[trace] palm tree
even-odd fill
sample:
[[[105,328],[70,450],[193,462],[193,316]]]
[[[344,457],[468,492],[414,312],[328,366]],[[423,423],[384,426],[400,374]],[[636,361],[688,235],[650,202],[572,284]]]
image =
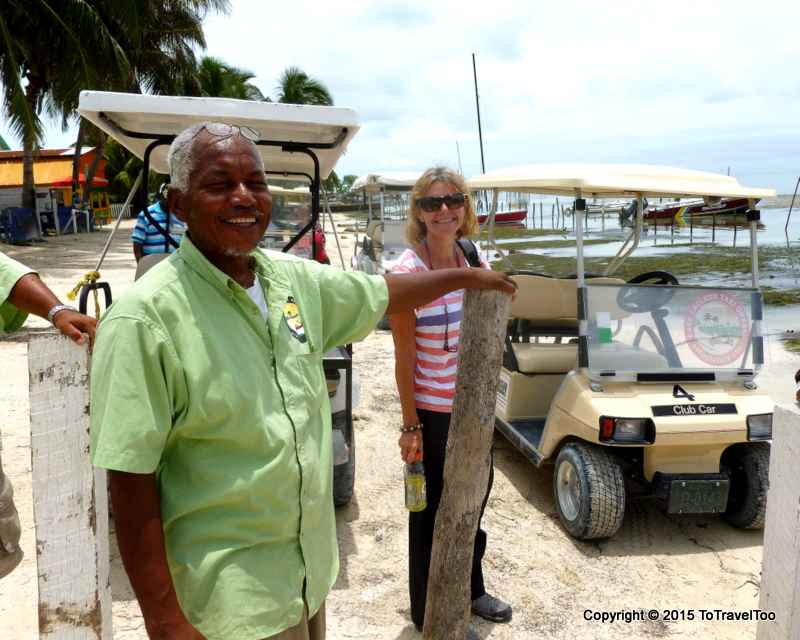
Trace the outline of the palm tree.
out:
[[[293,66],[285,69],[281,76],[277,87],[278,97],[277,101],[281,103],[319,105],[333,105],[333,99],[327,87],[320,81],[310,77],[299,68]]]
[[[43,140],[42,111],[67,119],[74,108],[80,88],[110,74],[122,74],[128,71],[128,61],[120,45],[110,31],[95,3],[84,0],[60,0],[57,6],[50,0],[5,0],[0,16],[0,81],[3,86],[3,111],[11,125],[12,132],[23,140],[23,181],[22,206],[32,208],[35,204],[33,167],[35,151]]]
[[[199,87],[199,95],[213,97],[221,97],[251,100],[264,100],[264,96],[256,86],[248,82],[256,76],[252,72],[229,65],[218,58],[204,55],[197,69],[196,74]]]
[[[119,40],[130,62],[129,73],[121,79],[109,78],[107,83],[97,88],[112,89],[121,80],[123,91],[175,95],[199,95],[200,89],[196,77],[197,64],[195,49],[205,49],[206,43],[202,27],[203,18],[210,11],[225,13],[230,10],[230,0],[162,0],[155,2],[148,0],[95,0],[109,9],[110,27]],[[107,135],[100,132],[95,161],[87,172],[84,202],[88,200],[97,165],[104,152]],[[78,150],[76,146],[76,164]]]

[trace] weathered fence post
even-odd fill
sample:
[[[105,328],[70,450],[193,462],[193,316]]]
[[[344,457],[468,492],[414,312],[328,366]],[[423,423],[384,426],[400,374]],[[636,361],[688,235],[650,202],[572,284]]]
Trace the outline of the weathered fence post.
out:
[[[800,409],[795,405],[782,405],[775,408],[773,420],[773,444],[771,451],[769,478],[769,487],[763,549],[763,560],[759,607],[761,611],[775,613],[775,621],[759,621],[756,640],[794,640],[800,637],[800,485],[797,480],[797,461],[800,457]]]
[[[425,640],[463,640],[469,621],[470,603],[470,578],[474,540],[488,481],[496,394],[510,299],[508,295],[493,291],[468,290],[465,295],[461,328],[456,388],[445,460],[443,491],[436,519],[427,594],[423,635]]]
[[[107,496],[105,471],[92,468],[89,457],[89,360],[87,347],[74,344],[54,331],[31,335],[29,346],[30,417],[31,429],[32,481],[37,554],[39,599],[39,638],[51,640],[106,640],[112,638],[112,621],[109,564]]]

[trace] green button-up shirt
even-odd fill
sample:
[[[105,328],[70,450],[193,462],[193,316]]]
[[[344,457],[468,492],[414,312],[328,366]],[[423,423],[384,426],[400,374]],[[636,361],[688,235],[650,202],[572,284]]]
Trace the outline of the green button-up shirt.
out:
[[[184,615],[210,640],[254,640],[271,636],[299,623],[303,607],[303,580],[311,616],[320,608],[338,574],[338,554],[332,498],[332,446],[330,409],[322,365],[323,354],[332,347],[363,338],[381,318],[389,300],[384,278],[345,272],[285,254],[254,252],[256,277],[264,289],[269,312],[267,322],[244,289],[208,262],[187,237],[177,252],[151,270],[109,309],[99,326],[92,360],[91,383],[92,460],[96,466],[128,472],[157,474],[168,563]]]
[[[14,331],[21,327],[28,315],[7,301],[14,286],[22,276],[34,272],[17,261],[0,252],[0,335]]]

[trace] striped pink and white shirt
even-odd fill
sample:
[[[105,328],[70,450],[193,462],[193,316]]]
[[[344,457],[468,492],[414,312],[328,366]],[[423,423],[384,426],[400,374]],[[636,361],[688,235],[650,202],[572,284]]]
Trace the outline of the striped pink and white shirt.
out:
[[[426,305],[415,310],[416,320],[415,343],[416,343],[415,390],[416,407],[421,409],[447,413],[451,413],[455,389],[456,371],[458,356],[457,350],[452,352],[444,350],[446,334],[449,348],[458,348],[464,289],[450,293]],[[407,249],[399,257],[391,270],[394,273],[412,273],[430,270],[420,257],[411,249]],[[488,265],[481,259],[482,267],[489,269]],[[465,259],[463,265],[468,266]]]

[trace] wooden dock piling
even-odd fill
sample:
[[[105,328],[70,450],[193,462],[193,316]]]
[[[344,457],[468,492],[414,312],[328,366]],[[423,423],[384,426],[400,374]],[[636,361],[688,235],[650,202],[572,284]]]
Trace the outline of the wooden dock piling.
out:
[[[464,640],[470,616],[470,577],[475,537],[489,476],[496,395],[510,300],[510,296],[495,291],[469,290],[465,294],[455,395],[446,453],[443,491],[436,519],[428,585],[423,640]]]

